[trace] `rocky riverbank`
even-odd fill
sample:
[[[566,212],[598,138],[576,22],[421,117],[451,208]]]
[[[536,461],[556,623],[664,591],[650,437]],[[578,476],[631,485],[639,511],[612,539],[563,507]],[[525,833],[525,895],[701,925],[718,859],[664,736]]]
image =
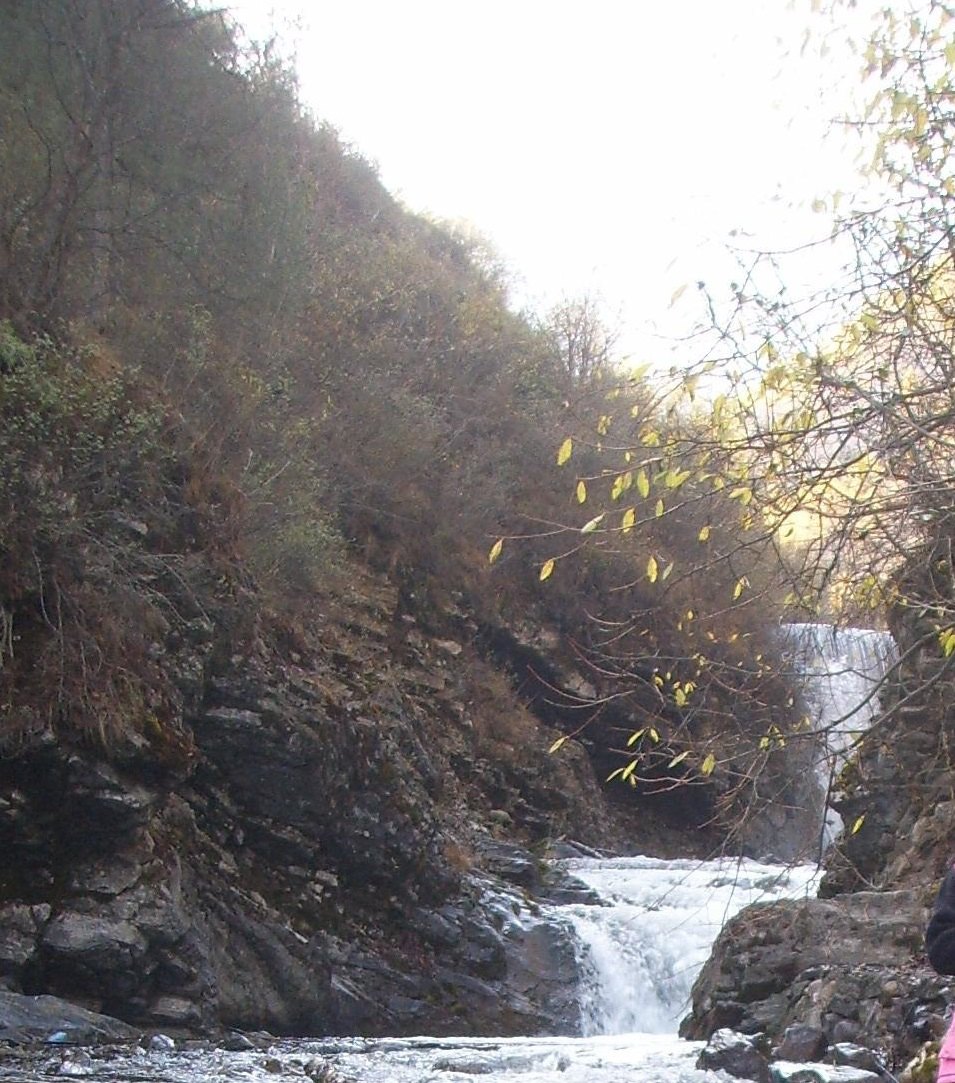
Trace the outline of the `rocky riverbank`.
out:
[[[503,911],[530,893],[543,894],[539,849],[564,835],[593,846],[641,845],[621,809],[611,815],[584,749],[572,743],[557,758],[546,754],[556,735],[523,707],[508,681],[477,649],[477,628],[461,616],[450,617],[443,638],[420,630],[412,616],[398,617],[395,592],[385,580],[356,568],[353,591],[292,631],[256,615],[237,632],[235,599],[155,642],[156,658],[176,675],[177,717],[140,740],[104,750],[64,739],[47,727],[0,758],[0,986],[10,994],[53,996],[140,1027],[177,1034],[264,1029],[276,1034],[381,1033],[566,1033],[574,1028],[566,951],[539,931],[527,938]]]
[[[818,899],[776,904],[743,912],[723,932],[695,987],[692,1010],[681,1030],[687,1037],[706,1038],[725,1026],[778,1043],[789,1026],[813,1028],[823,1049],[848,1040],[880,1050],[896,1074],[910,1063],[916,1078],[933,1079],[933,1057],[947,1025],[955,982],[932,972],[924,953],[924,932],[939,882],[955,849],[955,802],[951,791],[954,688],[950,679],[943,679],[936,638],[916,618],[900,615],[894,630],[902,660],[883,692],[882,707],[902,706],[880,720],[842,774],[838,808],[847,823],[855,825],[828,855]]]

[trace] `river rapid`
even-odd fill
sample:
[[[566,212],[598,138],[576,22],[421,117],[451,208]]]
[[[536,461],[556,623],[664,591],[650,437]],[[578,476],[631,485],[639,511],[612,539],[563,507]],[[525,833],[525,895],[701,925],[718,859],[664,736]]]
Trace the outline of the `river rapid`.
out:
[[[513,921],[561,921],[573,939],[581,977],[577,991],[583,1032],[582,1037],[434,1038],[279,1040],[265,1048],[240,1051],[179,1047],[154,1039],[154,1048],[127,1050],[50,1050],[20,1064],[0,1061],[0,1078],[21,1083],[43,1079],[82,1078],[120,1083],[258,1083],[279,1078],[380,1083],[427,1083],[477,1081],[523,1083],[699,1083],[716,1075],[694,1068],[700,1045],[676,1037],[679,1019],[688,1010],[690,989],[722,924],[745,905],[813,892],[815,868],[771,865],[736,858],[707,862],[629,858],[568,860],[565,867],[600,896],[601,905],[576,904],[515,912]]]

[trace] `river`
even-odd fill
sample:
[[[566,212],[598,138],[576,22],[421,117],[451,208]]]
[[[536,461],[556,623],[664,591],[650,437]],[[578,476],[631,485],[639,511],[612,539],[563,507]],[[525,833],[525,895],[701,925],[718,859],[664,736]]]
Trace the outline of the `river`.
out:
[[[69,1077],[125,1083],[258,1083],[279,1078],[308,1079],[322,1062],[335,1072],[328,1078],[363,1083],[467,1083],[473,1081],[524,1083],[688,1083],[719,1078],[694,1067],[700,1044],[682,1041],[675,1035],[678,1022],[689,1006],[689,991],[723,922],[748,903],[803,895],[814,890],[814,867],[790,868],[737,859],[706,862],[627,858],[568,860],[567,869],[597,892],[603,905],[544,906],[538,919],[564,922],[574,939],[582,978],[578,990],[584,1033],[583,1037],[334,1039],[277,1041],[267,1049],[231,1052],[220,1049],[147,1049],[131,1051],[51,1051],[26,1066],[5,1068],[0,1060],[0,1078],[20,1082]]]
[[[813,866],[788,867],[729,857],[708,862],[631,857],[570,859],[562,864],[598,894],[601,905],[542,906],[536,917],[513,897],[501,897],[500,912],[515,915],[508,920],[559,923],[573,940],[580,977],[577,990],[582,1037],[457,1038],[345,1038],[277,1040],[266,1048],[237,1051],[183,1046],[120,1050],[53,1050],[21,1063],[0,1060],[0,1080],[22,1083],[73,1077],[115,1083],[263,1083],[280,1079],[357,1083],[702,1083],[716,1083],[725,1077],[694,1067],[701,1045],[677,1038],[678,1021],[689,1009],[690,990],[723,923],[746,905],[814,894],[818,870]],[[829,777],[849,744],[868,725],[876,709],[874,690],[893,657],[891,640],[883,633],[803,624],[784,629],[795,668],[806,677],[805,702],[826,738],[821,760],[824,774]]]

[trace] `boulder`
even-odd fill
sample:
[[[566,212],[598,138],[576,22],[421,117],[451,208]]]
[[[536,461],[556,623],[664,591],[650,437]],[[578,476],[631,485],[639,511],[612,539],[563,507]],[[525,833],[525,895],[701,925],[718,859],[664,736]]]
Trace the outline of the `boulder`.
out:
[[[795,1024],[786,1028],[781,1042],[772,1051],[773,1058],[777,1060],[803,1062],[820,1060],[826,1052],[828,1045],[826,1037],[821,1029],[807,1024]]]
[[[117,1019],[81,1008],[62,999],[48,995],[26,996],[0,989],[0,1041],[14,1043],[54,1042],[58,1044],[70,1044],[85,1045],[100,1042],[124,1042],[137,1040],[141,1032]]]
[[[697,1062],[697,1068],[708,1070],[721,1070],[734,1077],[764,1083],[770,1083],[771,1078],[768,1058],[759,1050],[754,1039],[724,1027],[714,1032],[705,1048],[700,1052]]]
[[[749,1033],[765,1032],[772,1041],[782,1042],[787,1028],[800,1023],[820,1031],[829,1043],[853,1035],[861,1044],[882,1044],[887,1035],[901,1052],[919,1044],[917,1004],[936,1006],[944,1001],[945,981],[927,971],[920,958],[926,915],[921,891],[895,892],[860,892],[835,898],[780,902],[746,908],[725,927],[693,988],[691,1012],[680,1027],[684,1037],[704,1039],[723,1026]]]

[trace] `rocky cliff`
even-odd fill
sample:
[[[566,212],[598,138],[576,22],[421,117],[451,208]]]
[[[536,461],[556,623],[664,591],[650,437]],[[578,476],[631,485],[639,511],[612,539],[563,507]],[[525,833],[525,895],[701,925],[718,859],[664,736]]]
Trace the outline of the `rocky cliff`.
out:
[[[479,630],[462,611],[447,613],[444,638],[422,630],[386,580],[354,566],[349,589],[322,600],[292,628],[256,608],[258,599],[223,588],[151,647],[178,689],[175,719],[108,748],[66,739],[50,727],[36,732],[0,757],[0,982],[10,993],[51,994],[138,1025],[193,1031],[227,1026],[284,1033],[521,1032],[574,1030],[573,974],[565,938],[523,931],[506,918],[527,891],[544,892],[540,867],[526,850],[566,836],[593,846],[663,845],[659,829],[632,837],[625,808],[609,811],[585,751],[575,742],[548,757],[555,735],[523,706],[507,677],[481,652]]]

